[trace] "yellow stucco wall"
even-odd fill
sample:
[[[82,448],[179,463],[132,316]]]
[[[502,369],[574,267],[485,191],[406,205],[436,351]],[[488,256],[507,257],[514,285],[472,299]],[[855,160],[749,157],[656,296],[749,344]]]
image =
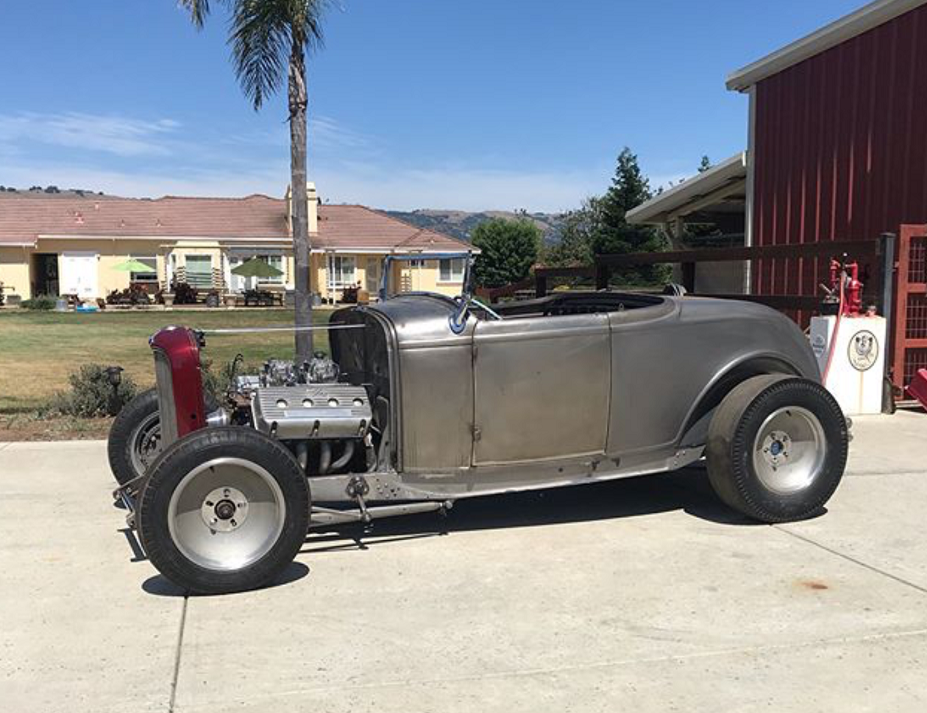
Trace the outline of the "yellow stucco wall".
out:
[[[31,298],[29,259],[27,249],[20,247],[5,247],[0,249],[0,282],[4,283],[4,295],[15,294],[19,295],[24,299]]]
[[[51,253],[59,255],[59,276],[62,276],[61,254],[72,252],[97,254],[97,297],[104,297],[112,290],[124,289],[129,286],[130,273],[112,269],[120,263],[132,258],[156,257],[158,278],[164,283],[167,279],[168,255],[173,253],[175,268],[184,267],[187,255],[210,255],[214,268],[222,268],[224,273],[226,265],[226,249],[218,241],[200,240],[177,241],[135,240],[121,238],[92,240],[57,240],[39,239],[37,248],[8,247],[0,248],[0,280],[5,283],[6,292],[19,294],[25,299],[32,296],[30,288],[35,276],[31,274],[34,267],[33,255],[37,253]],[[461,287],[460,281],[439,282],[439,263],[435,260],[425,260],[422,265],[413,265],[404,261],[393,262],[391,269],[390,290],[394,293],[398,291],[431,291],[453,296],[459,294]],[[368,286],[367,275],[371,266],[377,265],[380,272],[385,255],[365,253],[338,254],[343,257],[353,257],[355,262],[354,282],[375,296],[380,283],[379,276]],[[340,289],[330,294],[328,287],[328,254],[315,253],[311,257],[311,288],[325,299],[340,299]],[[292,254],[287,254],[284,261],[286,286],[292,288],[294,284],[295,264]]]

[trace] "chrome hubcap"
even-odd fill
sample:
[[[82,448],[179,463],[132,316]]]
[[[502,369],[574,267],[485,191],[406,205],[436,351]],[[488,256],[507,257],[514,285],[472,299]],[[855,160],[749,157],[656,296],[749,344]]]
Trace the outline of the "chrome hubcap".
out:
[[[156,412],[146,417],[136,428],[132,435],[130,452],[133,466],[136,472],[140,475],[145,473],[160,451],[161,443],[161,432],[159,414]]]
[[[809,487],[824,467],[827,446],[822,425],[816,416],[806,409],[799,407],[780,408],[768,416],[760,427],[754,440],[753,457],[754,470],[760,480],[767,489],[780,494],[793,493]]]
[[[283,494],[276,480],[261,466],[246,460],[234,458],[217,458],[200,465],[185,476],[174,491],[169,504],[168,517],[169,530],[174,544],[187,559],[204,568],[222,571],[238,569],[248,566],[268,553],[277,541],[283,529],[286,509]]]

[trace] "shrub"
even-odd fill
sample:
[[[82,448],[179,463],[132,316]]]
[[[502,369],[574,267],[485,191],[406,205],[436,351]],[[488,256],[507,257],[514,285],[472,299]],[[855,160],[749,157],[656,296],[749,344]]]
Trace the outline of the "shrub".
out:
[[[26,309],[33,310],[49,311],[54,309],[56,305],[56,298],[46,295],[40,295],[21,302],[21,306]]]
[[[194,304],[197,302],[198,292],[196,288],[185,282],[174,282],[172,286],[172,290],[175,296],[174,300],[174,304]]]
[[[44,411],[47,415],[56,414],[86,417],[115,416],[138,392],[137,386],[129,376],[123,374],[119,386],[114,390],[110,383],[105,366],[92,363],[83,365],[69,376],[70,390],[56,393]]]

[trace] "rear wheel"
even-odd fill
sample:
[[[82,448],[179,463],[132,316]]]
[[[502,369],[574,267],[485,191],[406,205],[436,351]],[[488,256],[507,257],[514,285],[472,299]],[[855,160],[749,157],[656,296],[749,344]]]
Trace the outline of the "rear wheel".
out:
[[[182,588],[199,593],[223,593],[260,587],[274,580],[298,553],[308,529],[310,502],[307,479],[294,457],[282,444],[252,429],[236,427],[202,429],[171,445],[155,463],[139,501],[138,521],[141,540],[150,561],[163,575]]]
[[[161,434],[157,393],[155,389],[150,389],[139,394],[121,409],[111,427],[108,437],[108,457],[111,469],[118,483],[122,485],[144,474],[149,466],[153,463],[161,448],[160,444]]]
[[[839,406],[824,386],[810,380],[784,375],[765,375],[749,379],[733,389],[720,404],[710,424],[706,454],[711,485],[725,503],[749,517],[766,522],[780,522],[803,519],[819,512],[838,486],[845,468],[848,446],[847,424]]]

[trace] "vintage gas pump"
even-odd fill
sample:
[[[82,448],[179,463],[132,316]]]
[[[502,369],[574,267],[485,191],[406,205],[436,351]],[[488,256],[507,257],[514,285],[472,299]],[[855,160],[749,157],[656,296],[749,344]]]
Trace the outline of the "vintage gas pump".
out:
[[[849,263],[845,254],[840,260],[832,259],[830,265],[830,287],[825,289],[828,293],[822,304],[822,315],[812,317],[810,334],[812,348],[818,361],[823,383],[837,400],[846,415],[881,414],[886,340],[886,319],[875,314],[875,307],[863,309],[863,285],[859,279],[859,264],[855,261]]]

